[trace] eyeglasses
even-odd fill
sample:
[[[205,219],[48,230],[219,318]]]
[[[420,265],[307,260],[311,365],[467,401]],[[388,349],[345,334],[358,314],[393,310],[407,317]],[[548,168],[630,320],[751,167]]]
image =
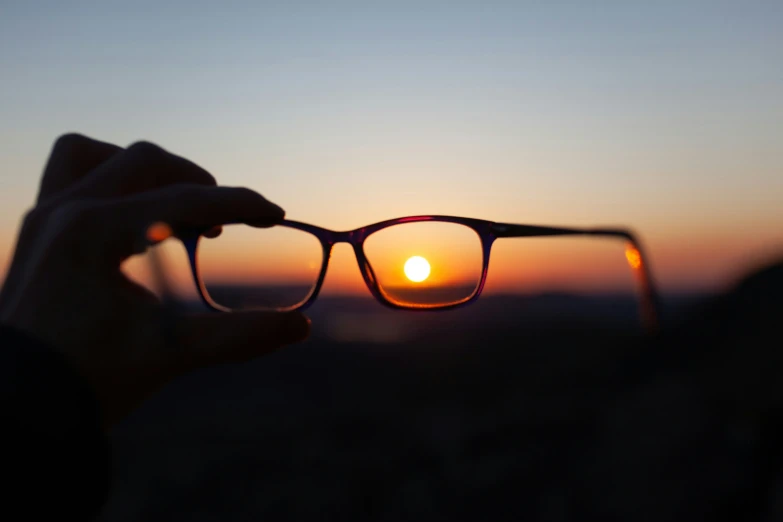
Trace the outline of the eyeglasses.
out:
[[[639,243],[629,230],[608,228],[582,229],[500,223],[478,219],[434,215],[405,217],[381,222],[346,232],[337,232],[288,219],[271,228],[259,228],[244,224],[226,224],[183,239],[201,298],[208,307],[218,311],[261,309],[282,311],[307,308],[316,300],[324,281],[333,245],[346,242],[352,246],[367,288],[378,301],[391,308],[413,310],[445,310],[467,305],[479,297],[485,285],[492,246],[495,240],[502,238],[561,236],[600,236],[626,241],[625,255],[640,288],[642,319],[647,327],[655,330],[658,320],[658,302],[650,273]]]

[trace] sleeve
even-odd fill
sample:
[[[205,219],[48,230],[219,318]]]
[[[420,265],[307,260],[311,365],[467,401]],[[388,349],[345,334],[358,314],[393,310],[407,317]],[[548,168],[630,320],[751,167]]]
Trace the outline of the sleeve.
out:
[[[3,420],[0,453],[2,481],[2,510],[6,513],[18,513],[28,520],[62,519],[75,520],[92,520],[99,514],[108,495],[110,476],[110,456],[108,438],[102,429],[98,402],[91,389],[70,365],[63,355],[25,333],[0,325],[0,415]]]

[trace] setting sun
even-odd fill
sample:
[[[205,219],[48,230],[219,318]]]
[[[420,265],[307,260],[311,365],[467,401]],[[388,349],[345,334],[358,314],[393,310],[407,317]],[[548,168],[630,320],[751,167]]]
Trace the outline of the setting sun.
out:
[[[426,280],[430,273],[430,264],[426,259],[420,256],[412,256],[404,263],[404,271],[409,280],[417,283]]]

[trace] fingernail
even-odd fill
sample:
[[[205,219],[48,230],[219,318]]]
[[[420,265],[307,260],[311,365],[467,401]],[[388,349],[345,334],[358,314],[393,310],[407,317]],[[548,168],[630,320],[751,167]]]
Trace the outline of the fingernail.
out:
[[[251,196],[261,203],[260,208],[256,209],[266,215],[272,215],[276,218],[282,219],[285,215],[285,212],[283,208],[271,201],[263,195],[249,188],[238,188],[246,194],[251,194]]]
[[[271,213],[277,214],[280,218],[284,217],[285,213],[284,209],[260,194],[257,195],[263,200],[265,204],[271,207]]]

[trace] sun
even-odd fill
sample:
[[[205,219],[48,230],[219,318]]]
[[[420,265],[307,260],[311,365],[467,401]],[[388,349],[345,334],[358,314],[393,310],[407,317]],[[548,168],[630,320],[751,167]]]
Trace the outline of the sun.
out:
[[[424,281],[429,277],[431,268],[429,262],[424,258],[420,256],[412,256],[404,263],[404,272],[408,279],[417,283]]]

